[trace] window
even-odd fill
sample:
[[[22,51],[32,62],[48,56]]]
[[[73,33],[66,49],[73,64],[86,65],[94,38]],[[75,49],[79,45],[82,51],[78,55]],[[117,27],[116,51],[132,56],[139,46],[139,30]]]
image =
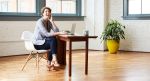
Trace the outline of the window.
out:
[[[28,21],[28,17],[30,19],[34,17],[34,20],[39,18],[41,15],[40,16],[40,11],[42,7],[47,6],[51,8],[52,10],[52,14],[55,16],[66,16],[71,17],[69,16],[75,17],[79,16],[80,18],[81,14],[81,0],[0,0],[0,21],[3,17],[3,19],[8,19],[6,18],[11,17],[12,20],[12,17],[24,19],[25,17]]]
[[[35,13],[36,11],[35,0],[0,0],[0,6],[1,4],[0,8],[0,12],[11,12],[24,13]]]
[[[76,12],[76,0],[46,0],[46,6],[50,7],[50,9],[51,7],[53,11],[51,12],[55,13],[59,13],[62,14],[60,13],[69,14],[75,14]]]
[[[46,6],[50,7],[52,9],[52,13],[55,15],[63,16],[67,15],[72,16],[81,16],[81,0],[46,0]]]
[[[123,18],[126,19],[150,19],[150,4],[149,6],[150,2],[149,0],[124,0],[124,9]]]

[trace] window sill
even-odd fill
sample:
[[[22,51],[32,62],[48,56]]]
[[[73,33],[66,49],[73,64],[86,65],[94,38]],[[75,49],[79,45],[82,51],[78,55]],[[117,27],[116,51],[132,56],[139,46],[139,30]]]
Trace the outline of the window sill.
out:
[[[41,16],[0,16],[0,21],[34,21],[38,20]],[[54,20],[59,21],[83,21],[85,16],[53,16]]]
[[[125,20],[150,20],[150,16],[123,16],[122,18]]]

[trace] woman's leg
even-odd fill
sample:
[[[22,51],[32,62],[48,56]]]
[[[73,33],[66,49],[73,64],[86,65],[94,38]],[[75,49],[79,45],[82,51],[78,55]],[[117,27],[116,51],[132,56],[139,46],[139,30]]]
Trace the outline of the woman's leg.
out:
[[[59,66],[59,64],[58,64],[56,56],[57,52],[57,40],[54,36],[54,38],[51,38],[50,46],[52,55],[52,65],[57,66]]]
[[[34,45],[36,49],[40,50],[41,48],[41,50],[44,49],[50,49],[48,56],[48,59],[49,63],[53,61],[52,65],[53,64],[55,63],[55,66],[59,66],[59,63],[58,65],[56,56],[57,52],[57,41],[56,37],[48,37],[47,39],[46,37],[45,43],[42,45]]]
[[[49,40],[45,40],[45,43],[42,45],[34,45],[35,49],[40,50],[49,50],[50,49],[50,41]],[[51,64],[52,56],[52,54],[50,50],[48,53],[47,60],[48,58],[48,64]]]
[[[48,37],[50,38],[46,38],[45,44],[48,45],[46,47],[50,49],[49,55],[48,56],[48,60],[51,61],[52,59],[52,55],[56,54],[57,52],[57,39],[54,37]]]
[[[57,39],[54,37],[50,37],[50,45],[49,43],[51,51],[52,54],[56,54],[57,52]]]

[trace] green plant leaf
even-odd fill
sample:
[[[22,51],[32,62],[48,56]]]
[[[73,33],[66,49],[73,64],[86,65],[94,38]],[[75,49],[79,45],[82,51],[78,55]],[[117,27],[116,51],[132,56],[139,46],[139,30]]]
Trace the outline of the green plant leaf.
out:
[[[121,23],[116,20],[110,20],[107,24],[103,32],[102,31],[102,36],[101,34],[100,39],[104,40],[111,39],[117,40],[124,39],[125,39],[125,33],[124,32],[125,26],[121,24]]]

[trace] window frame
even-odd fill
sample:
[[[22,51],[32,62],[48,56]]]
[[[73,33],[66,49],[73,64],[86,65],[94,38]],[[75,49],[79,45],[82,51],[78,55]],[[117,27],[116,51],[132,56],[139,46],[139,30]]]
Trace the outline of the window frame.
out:
[[[129,0],[123,0],[123,19],[126,20],[150,20],[150,14],[131,14],[133,15],[129,14],[129,11],[128,13],[129,5]]]
[[[6,13],[8,12],[0,12],[0,21],[25,21],[32,20],[30,21],[35,20],[36,20],[41,17],[41,13],[40,12],[41,8],[45,6],[46,4],[45,5],[46,0],[36,0],[36,13],[17,13],[13,12],[15,13],[10,12]],[[80,0],[76,0],[76,14],[51,14],[53,15],[55,20],[58,20],[62,18],[66,20],[68,20],[66,19],[72,20],[72,18],[75,18],[77,20],[83,20],[83,17],[85,16],[81,16],[81,13],[82,9],[81,11],[82,7],[81,9],[82,3],[81,2],[83,1]]]

